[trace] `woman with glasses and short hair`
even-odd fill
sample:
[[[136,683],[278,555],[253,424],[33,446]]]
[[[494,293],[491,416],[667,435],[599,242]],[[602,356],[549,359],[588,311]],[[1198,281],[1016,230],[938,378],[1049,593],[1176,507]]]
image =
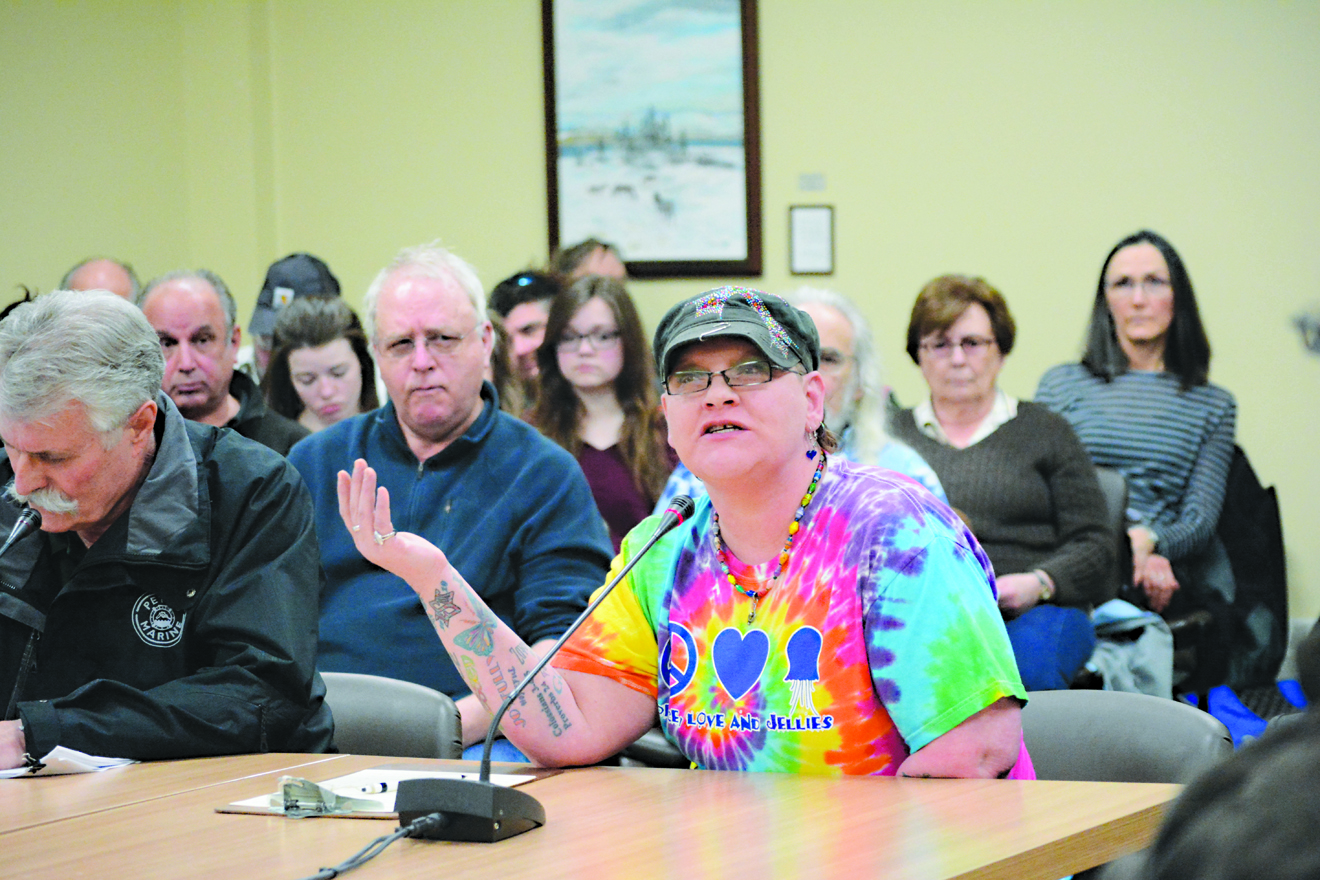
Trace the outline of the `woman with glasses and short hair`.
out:
[[[623,284],[614,278],[594,275],[581,278],[554,298],[549,311],[544,340],[536,355],[539,369],[536,403],[526,416],[543,434],[575,456],[582,468],[617,552],[623,535],[649,514],[675,463],[664,440],[649,347],[635,307]]]
[[[659,721],[667,738],[698,768],[828,774],[1034,778],[1021,735],[1020,706],[1026,697],[994,599],[989,564],[972,535],[949,509],[908,478],[833,456],[834,439],[824,427],[824,384],[819,372],[820,344],[811,318],[779,297],[727,286],[678,303],[662,320],[655,337],[657,372],[665,377],[661,400],[671,443],[709,490],[691,513],[640,558],[660,519],[645,519],[625,537],[613,570],[638,561],[530,686],[534,692],[502,728],[514,744],[543,765],[590,764],[617,752]],[[404,578],[419,595],[440,639],[483,700],[490,706],[538,660],[508,627],[489,613],[441,551],[415,535],[393,532],[387,495],[376,491],[374,473],[360,460],[339,478],[341,516],[365,558]]]
[[[983,279],[946,274],[924,286],[911,310],[906,349],[927,382],[931,395],[915,407],[896,414],[893,433],[914,448],[936,471],[951,505],[965,516],[995,568],[998,600],[1027,690],[1067,689],[1097,644],[1088,611],[1116,595],[1114,537],[1107,524],[1105,503],[1090,458],[1067,421],[1040,405],[1015,399],[998,387],[996,379],[1015,340],[1015,324],[1003,296]]]
[[[1156,233],[1144,229],[1119,241],[1104,260],[1093,302],[1082,362],[1057,366],[1045,373],[1036,392],[1036,400],[1067,418],[1097,465],[1118,469],[1127,481],[1134,584],[1152,610],[1175,618],[1201,608],[1222,609],[1236,594],[1230,563],[1216,532],[1233,454],[1237,403],[1228,391],[1207,381],[1211,352],[1187,270],[1173,246]],[[1226,632],[1206,637],[1220,648],[1229,637]]]

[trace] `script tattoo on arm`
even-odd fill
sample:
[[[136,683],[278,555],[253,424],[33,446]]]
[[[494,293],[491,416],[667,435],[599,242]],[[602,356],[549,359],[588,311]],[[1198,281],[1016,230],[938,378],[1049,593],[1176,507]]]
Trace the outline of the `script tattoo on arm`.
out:
[[[530,653],[529,649],[525,645],[519,644],[515,644],[512,648],[513,655],[518,662],[523,664],[527,663]]]
[[[562,707],[554,690],[535,681],[526,689],[532,692],[542,713],[546,718],[550,726],[552,734],[557,737],[561,736],[571,725],[566,713]]]

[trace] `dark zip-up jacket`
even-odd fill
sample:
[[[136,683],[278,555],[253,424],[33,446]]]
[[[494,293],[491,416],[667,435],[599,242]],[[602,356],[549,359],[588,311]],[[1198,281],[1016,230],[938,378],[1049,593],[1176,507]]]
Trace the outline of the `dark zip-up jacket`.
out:
[[[156,759],[269,751],[320,752],[329,749],[333,727],[315,662],[321,570],[310,496],[297,472],[278,454],[233,432],[185,420],[166,395],[160,394],[156,457],[131,506],[84,555],[63,587],[52,536],[39,532],[20,541],[0,561],[0,698],[11,703],[27,646],[35,633],[33,659],[16,699],[30,754],[39,758],[57,744],[103,756]],[[0,503],[0,535],[8,535],[18,513],[12,505]],[[0,486],[14,478],[8,456],[0,451]]]

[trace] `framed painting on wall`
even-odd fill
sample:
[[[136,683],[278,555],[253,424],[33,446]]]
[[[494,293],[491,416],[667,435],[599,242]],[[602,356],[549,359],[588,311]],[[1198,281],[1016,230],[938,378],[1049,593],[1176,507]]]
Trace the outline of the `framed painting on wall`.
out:
[[[543,0],[546,142],[550,250],[595,238],[617,246],[633,277],[759,276],[762,268],[757,52],[755,0]]]

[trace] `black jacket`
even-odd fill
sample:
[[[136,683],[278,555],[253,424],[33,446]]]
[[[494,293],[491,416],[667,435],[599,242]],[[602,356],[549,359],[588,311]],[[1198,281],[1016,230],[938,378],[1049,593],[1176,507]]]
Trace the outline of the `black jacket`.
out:
[[[276,412],[268,406],[258,385],[245,374],[236,370],[231,378],[229,392],[239,403],[239,410],[226,425],[240,434],[272,449],[282,455],[287,455],[293,445],[311,433],[308,429],[299,423]]]
[[[51,536],[41,532],[19,541],[0,562],[0,697],[9,705],[32,633],[35,658],[17,699],[30,754],[38,758],[57,745],[106,756],[154,759],[267,751],[318,752],[329,749],[333,726],[315,664],[321,572],[309,494],[298,473],[282,457],[230,431],[187,421],[162,393],[156,431],[158,450],[150,471],[130,507],[85,554],[62,589]],[[18,513],[12,505],[0,503],[0,535],[7,535]],[[0,451],[0,485],[13,479],[8,457]]]

